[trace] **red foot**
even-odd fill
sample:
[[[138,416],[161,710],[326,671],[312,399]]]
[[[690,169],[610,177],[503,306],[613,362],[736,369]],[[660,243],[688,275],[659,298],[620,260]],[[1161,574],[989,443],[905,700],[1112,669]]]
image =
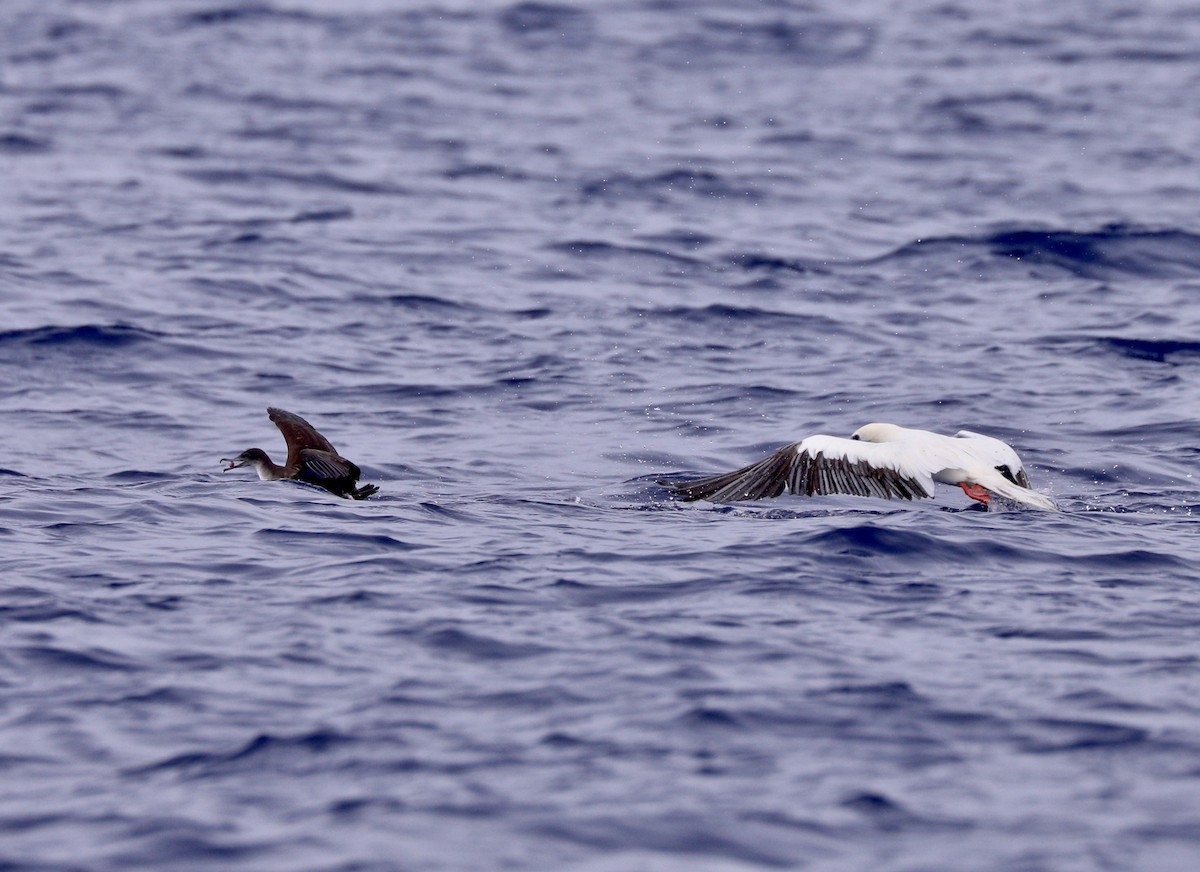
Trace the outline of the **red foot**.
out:
[[[967,496],[986,505],[990,500],[991,497],[988,491],[980,485],[976,484],[969,484],[965,482],[959,482],[960,486]]]

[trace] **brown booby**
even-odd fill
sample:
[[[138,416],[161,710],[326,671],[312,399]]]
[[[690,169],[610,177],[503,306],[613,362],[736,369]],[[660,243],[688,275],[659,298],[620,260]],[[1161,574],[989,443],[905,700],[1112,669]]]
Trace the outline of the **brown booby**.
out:
[[[986,505],[994,495],[1034,508],[1058,510],[1049,498],[1031,489],[1028,476],[1018,455],[1009,445],[995,438],[964,430],[952,436],[875,422],[861,427],[849,439],[818,434],[786,445],[756,463],[728,473],[689,481],[664,481],[682,501],[706,500],[719,503],[777,497],[785,493],[808,495],[847,494],[868,497],[912,499],[933,497],[935,482],[960,486],[966,495]]]
[[[234,458],[222,458],[220,462],[229,464],[225,471],[249,465],[255,468],[261,480],[294,479],[321,487],[340,497],[362,500],[378,491],[378,486],[371,484],[356,486],[361,473],[357,465],[340,456],[328,440],[300,416],[278,408],[268,407],[268,416],[284,436],[288,451],[284,466],[276,465],[262,449],[251,447]]]

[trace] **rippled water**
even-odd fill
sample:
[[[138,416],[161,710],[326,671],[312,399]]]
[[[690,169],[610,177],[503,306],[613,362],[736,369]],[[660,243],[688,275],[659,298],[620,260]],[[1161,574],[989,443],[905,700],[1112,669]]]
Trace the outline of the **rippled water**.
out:
[[[1196,377],[1200,363],[1199,15],[1190,4],[692,3],[109,2],[5,0],[0,11],[0,545],[0,869],[442,870],[1190,870],[1200,862]],[[874,419],[939,430],[975,429],[1009,440],[1063,512],[968,512],[958,490],[917,505],[837,497],[720,507],[671,503],[658,477],[730,469],[811,432],[845,434]],[[277,404],[311,419],[382,491],[365,503],[221,469],[218,459],[253,445],[283,453],[264,408]]]

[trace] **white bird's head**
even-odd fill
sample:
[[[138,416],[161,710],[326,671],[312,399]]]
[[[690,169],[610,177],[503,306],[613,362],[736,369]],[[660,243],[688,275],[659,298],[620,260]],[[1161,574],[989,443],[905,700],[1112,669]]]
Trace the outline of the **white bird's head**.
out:
[[[901,437],[906,429],[896,425],[887,423],[871,423],[861,427],[852,434],[851,439],[866,442],[879,443],[895,441]]]
[[[1001,440],[963,429],[955,434],[955,438],[969,440],[974,452],[989,463],[1008,480],[1023,487],[1029,487],[1028,478],[1022,461],[1013,448]]]

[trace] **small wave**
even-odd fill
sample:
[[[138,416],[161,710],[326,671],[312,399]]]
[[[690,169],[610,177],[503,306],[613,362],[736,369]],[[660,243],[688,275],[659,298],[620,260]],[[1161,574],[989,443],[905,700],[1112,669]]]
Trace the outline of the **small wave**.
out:
[[[750,186],[735,183],[721,174],[704,170],[680,169],[649,176],[641,176],[624,173],[617,173],[600,180],[585,182],[581,187],[582,195],[588,199],[621,200],[632,198],[646,198],[659,202],[666,202],[670,196],[680,193],[719,199],[747,199],[759,201],[765,196],[765,192]]]
[[[459,654],[470,659],[485,660],[500,660],[521,659],[551,652],[551,648],[538,644],[506,642],[492,637],[470,632],[454,627],[443,627],[423,633],[420,638],[421,642],[427,646],[443,653]]]
[[[679,229],[657,233],[639,234],[637,238],[643,241],[660,245],[669,245],[692,250],[711,245],[718,241],[716,237],[692,230]]]
[[[1178,230],[1154,232],[1139,230],[1119,225],[1113,225],[1096,232],[1014,230],[995,234],[985,241],[1001,256],[1055,265],[1084,278],[1097,278],[1123,274],[1150,277],[1174,277],[1200,274],[1200,236]]]
[[[38,668],[55,669],[64,669],[72,672],[83,671],[114,671],[121,672],[139,670],[141,667],[124,657],[114,652],[94,649],[88,651],[68,649],[49,645],[31,645],[18,650],[23,659],[36,663]]]
[[[181,175],[199,183],[215,186],[236,186],[240,188],[259,188],[278,185],[293,186],[298,189],[327,190],[359,194],[402,196],[409,193],[407,189],[393,184],[352,179],[330,171],[303,173],[269,169],[246,170],[240,169],[197,169],[181,171]],[[282,138],[306,140],[308,135],[287,133]]]
[[[111,473],[105,476],[106,480],[115,482],[140,483],[177,480],[178,476],[174,473],[149,470],[130,469]],[[135,417],[148,427],[163,427],[168,425],[166,417],[145,413]],[[124,419],[129,420],[128,415],[122,415]]]
[[[741,253],[731,255],[726,258],[727,262],[736,268],[752,272],[756,271],[777,272],[812,273],[827,272],[821,265],[799,259],[792,259],[758,253]]]
[[[248,763],[253,768],[289,769],[294,767],[297,760],[325,753],[335,748],[352,744],[357,741],[351,737],[328,730],[318,730],[291,736],[279,736],[271,734],[260,734],[242,746],[226,752],[211,752],[201,751],[179,754],[134,770],[133,774],[143,775],[167,771],[198,777],[212,776],[233,768],[245,768]]]
[[[1018,743],[1022,750],[1031,753],[1054,753],[1141,744],[1148,740],[1149,734],[1145,729],[1115,723],[1044,718],[1025,722],[1019,731]]]
[[[703,266],[703,262],[697,259],[680,255],[657,248],[619,245],[602,241],[588,240],[575,240],[559,243],[553,243],[546,247],[550,250],[565,253],[582,258],[651,258],[682,266]]]
[[[298,531],[268,528],[257,531],[255,535],[270,540],[293,544],[298,547],[305,547],[327,553],[334,549],[356,556],[362,554],[365,549],[387,552],[418,550],[426,546],[407,542],[385,534],[362,534],[345,532],[331,533],[312,531]],[[317,494],[323,493],[320,488],[306,487]]]
[[[949,258],[956,263],[962,260],[965,253],[974,251],[985,259],[1011,260],[1035,266],[1054,268],[1082,278],[1111,280],[1130,277],[1161,278],[1195,277],[1200,274],[1200,236],[1180,230],[1149,231],[1123,225],[1111,225],[1092,232],[1020,228],[1004,229],[980,237],[940,237],[913,242],[868,263],[915,259],[925,260]]]
[[[709,705],[700,705],[689,708],[680,715],[677,720],[680,726],[690,729],[743,729],[747,726],[737,715],[725,708]]]
[[[482,311],[481,307],[441,297],[417,294],[394,294],[384,297],[362,297],[358,299],[385,303],[400,309],[411,311],[425,311],[438,312],[443,314],[451,312],[477,312]]]
[[[932,103],[927,110],[936,120],[935,127],[948,126],[958,133],[977,134],[1005,134],[1024,133],[1035,134],[1042,131],[1053,121],[1073,110],[1081,115],[1088,111],[1087,105],[1069,106],[1057,104],[1033,93],[1017,92],[981,96],[945,97]]]
[[[1072,354],[1093,353],[1119,356],[1152,363],[1181,364],[1200,354],[1200,342],[1187,339],[1148,339],[1125,336],[1062,334],[1039,337],[1039,342],[1058,351]]]
[[[627,603],[643,603],[675,598],[697,592],[703,588],[692,582],[672,582],[624,584],[591,584],[571,579],[559,579],[549,587],[555,594],[571,602],[586,606]],[[613,555],[605,555],[600,558],[600,562],[611,562]]]
[[[864,708],[875,710],[893,709],[926,704],[927,700],[913,689],[907,682],[887,682],[871,684],[840,684],[812,694],[813,698],[828,701],[842,701],[856,709]]]
[[[0,621],[9,621],[39,623],[68,619],[79,621],[85,623],[96,623],[101,621],[95,615],[75,609],[46,604],[19,606],[0,606]]]
[[[826,316],[807,313],[793,313],[756,307],[717,303],[704,306],[679,306],[659,307],[633,310],[637,316],[644,316],[667,323],[680,321],[695,325],[706,325],[727,329],[734,326],[746,326],[758,331],[780,331],[801,336],[855,336],[858,332],[843,323]]]
[[[0,134],[0,154],[14,155],[42,154],[53,149],[53,142],[46,138],[35,137],[17,133]]]
[[[680,862],[679,858],[690,856],[705,858],[705,869],[717,858],[726,858],[741,868],[745,864],[761,867],[794,869],[793,845],[772,845],[769,839],[751,837],[744,832],[745,824],[733,821],[717,822],[709,818],[678,813],[635,816],[610,816],[548,820],[531,828],[538,835],[607,851],[634,852],[657,852],[673,859],[667,868]]]
[[[851,558],[871,560],[883,558],[898,563],[909,561],[920,563],[943,562],[961,566],[974,565],[986,561],[997,567],[1010,567],[1027,564],[1058,565],[1076,570],[1093,569],[1099,572],[1144,572],[1153,567],[1176,569],[1187,568],[1187,561],[1170,553],[1140,549],[1132,549],[1083,553],[1057,553],[1041,546],[1031,547],[989,539],[971,538],[949,539],[927,533],[897,529],[874,524],[861,524],[802,536],[805,550],[814,548],[823,553],[836,553]]]
[[[1185,340],[1149,340],[1118,337],[1100,337],[1095,340],[1101,346],[1115,351],[1130,358],[1160,363],[1177,362],[1179,357],[1189,357],[1200,355],[1200,342]]]
[[[1070,641],[1084,641],[1101,640],[1110,638],[1110,634],[1099,630],[1082,629],[1070,627],[1005,627],[995,630],[993,634],[996,638],[1005,639],[1029,639],[1061,642]]]
[[[325,209],[317,209],[299,212],[290,219],[290,223],[296,224],[301,223],[325,223],[353,218],[354,213],[352,209],[340,207],[333,207]]]
[[[948,541],[929,534],[869,524],[838,528],[807,536],[805,541],[806,547],[815,547],[822,551],[860,558],[872,558],[886,555],[891,560],[915,558],[921,561],[939,560],[952,563],[976,560],[980,556],[973,543]],[[1018,550],[998,543],[985,543],[991,556],[1014,560],[1021,554]]]
[[[485,179],[489,178],[513,182],[521,182],[528,181],[531,177],[526,173],[513,167],[494,164],[480,163],[469,163],[452,167],[442,172],[442,177],[454,181],[465,179]]]
[[[128,96],[128,92],[123,88],[117,85],[105,82],[93,82],[58,86],[48,93],[68,98],[98,98],[108,101],[115,102]]]
[[[278,282],[264,282],[235,278],[217,278],[202,277],[187,279],[187,286],[208,296],[223,302],[242,303],[248,302],[261,303],[267,300],[277,306],[294,302],[297,298]]]
[[[689,33],[674,35],[648,50],[649,58],[675,66],[701,60],[709,64],[726,59],[741,64],[748,58],[755,58],[761,63],[768,60],[783,61],[806,66],[829,66],[860,62],[870,55],[876,44],[876,30],[870,25],[853,21],[811,16],[793,20],[779,19],[764,23],[712,18],[701,21],[698,28]]]
[[[287,20],[302,21],[313,21],[317,20],[314,16],[298,11],[276,8],[269,4],[252,2],[238,5],[217,6],[207,9],[203,9],[181,15],[178,19],[183,26],[206,27],[220,26],[253,21]]]
[[[565,49],[578,50],[587,48],[593,41],[596,29],[593,15],[585,10],[562,4],[535,2],[523,2],[512,5],[499,14],[498,21],[505,33],[518,45],[528,50]]]
[[[162,334],[125,324],[88,324],[71,327],[66,327],[51,325],[35,328],[0,332],[0,346],[7,343],[68,348],[118,348],[161,338]]]
[[[991,264],[1003,268],[1015,263],[1041,268],[1048,268],[1086,279],[1119,281],[1131,278],[1186,278],[1200,276],[1200,236],[1181,230],[1152,231],[1124,225],[1109,225],[1093,232],[1029,228],[1002,228],[984,235],[930,237],[907,243],[885,254],[861,260],[809,260],[758,252],[729,254],[724,261],[732,267],[750,272],[779,272],[826,274],[839,270],[920,261],[925,272],[935,263],[951,270],[962,270],[965,264],[977,276]]]

